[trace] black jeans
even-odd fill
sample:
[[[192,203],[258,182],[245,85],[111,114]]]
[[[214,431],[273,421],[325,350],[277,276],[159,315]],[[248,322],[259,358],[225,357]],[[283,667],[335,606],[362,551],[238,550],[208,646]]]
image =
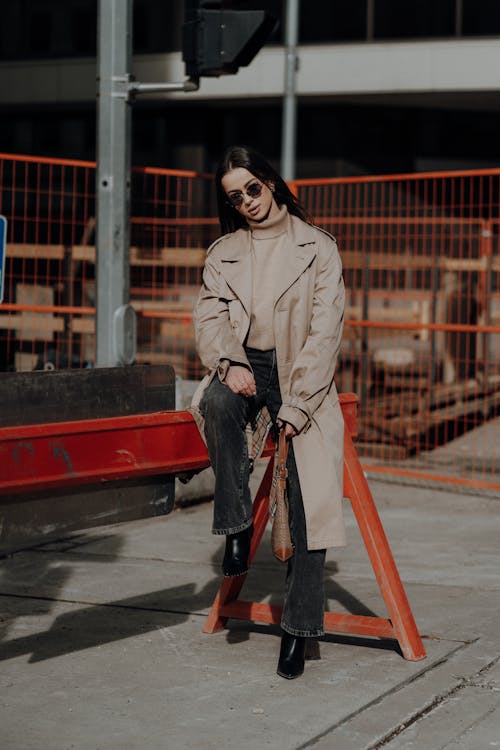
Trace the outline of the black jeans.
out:
[[[210,459],[216,477],[215,486],[213,534],[233,534],[250,526],[252,522],[252,502],[248,484],[250,471],[247,440],[245,426],[263,405],[267,405],[274,424],[282,401],[279,385],[275,350],[263,351],[247,348],[246,352],[256,381],[256,397],[249,398],[233,392],[215,376],[205,392],[199,407],[205,419],[205,432]],[[292,445],[290,444],[287,465],[290,532],[294,546],[294,554],[288,563],[285,600],[281,625],[285,631],[298,636],[318,636],[323,634],[324,604],[324,572],[325,550],[307,551],[306,525],[301,490]]]

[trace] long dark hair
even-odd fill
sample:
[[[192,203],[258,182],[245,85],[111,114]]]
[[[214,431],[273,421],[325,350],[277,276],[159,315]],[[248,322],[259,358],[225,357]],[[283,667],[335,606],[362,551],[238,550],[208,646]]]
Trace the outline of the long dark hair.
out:
[[[310,222],[305,211],[279,174],[273,168],[259,153],[247,146],[230,146],[225,152],[216,171],[215,178],[218,213],[221,227],[223,234],[232,232],[239,228],[248,226],[244,217],[233,207],[229,203],[225,192],[222,186],[222,178],[233,169],[244,168],[266,185],[272,184],[274,188],[274,197],[278,206],[286,205],[289,213],[298,217],[304,221]]]

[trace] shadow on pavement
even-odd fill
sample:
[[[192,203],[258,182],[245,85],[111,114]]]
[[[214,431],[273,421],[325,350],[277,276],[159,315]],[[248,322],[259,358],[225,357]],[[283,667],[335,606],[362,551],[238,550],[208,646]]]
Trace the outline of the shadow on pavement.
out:
[[[223,545],[212,554],[207,567],[213,576],[198,592],[196,583],[190,582],[140,595],[91,605],[57,615],[48,630],[4,641],[0,654],[0,661],[30,654],[29,663],[34,663],[143,634],[160,628],[175,626],[187,621],[192,615],[210,607],[221,583],[220,564],[223,552]],[[105,555],[85,554],[84,547],[95,539],[92,535],[83,534],[36,547],[36,558],[19,555],[19,559],[11,558],[3,571],[2,582],[6,585],[5,596],[16,598],[15,612],[12,618],[6,617],[0,634],[4,639],[15,617],[43,616],[49,614],[57,602],[66,601],[74,607],[75,602],[64,598],[64,588],[72,574],[72,566],[68,562],[76,552],[79,562],[86,560],[108,562],[119,559],[123,541],[120,535],[111,535],[106,538]],[[286,567],[267,559],[263,566],[255,565],[250,573],[252,591],[259,590],[262,581],[261,600],[271,591],[269,603],[282,606],[285,587]],[[329,563],[325,585],[326,600],[338,602],[344,610],[355,615],[376,616],[374,612],[332,578],[337,571],[336,563]],[[228,643],[239,643],[247,640],[252,632],[268,633],[279,637],[280,627],[233,620],[228,623],[226,637]],[[351,643],[377,648],[398,649],[394,642],[351,636],[326,634],[321,640],[326,642]],[[319,658],[319,643],[309,643],[309,658]],[[9,594],[9,582],[15,583],[16,591]],[[244,585],[241,598],[248,598]],[[200,631],[204,625],[200,617]]]

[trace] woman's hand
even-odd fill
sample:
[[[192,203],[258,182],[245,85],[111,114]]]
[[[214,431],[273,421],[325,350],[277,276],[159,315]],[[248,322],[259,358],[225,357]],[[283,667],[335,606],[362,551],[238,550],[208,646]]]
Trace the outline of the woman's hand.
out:
[[[256,395],[256,386],[254,377],[251,371],[245,367],[237,365],[231,365],[228,370],[224,381],[234,393],[250,397]]]
[[[293,425],[287,422],[284,422],[278,418],[277,422],[279,429],[285,429],[285,438],[289,439],[297,435],[297,431]]]

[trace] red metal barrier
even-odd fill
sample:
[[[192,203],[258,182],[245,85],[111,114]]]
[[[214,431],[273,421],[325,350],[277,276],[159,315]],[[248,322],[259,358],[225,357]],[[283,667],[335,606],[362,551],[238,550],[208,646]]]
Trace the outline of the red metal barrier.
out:
[[[174,411],[68,422],[0,428],[0,496],[93,483],[201,469],[209,465],[205,446],[189,413]]]
[[[207,467],[209,463],[206,448],[190,413],[181,411],[166,411],[147,414],[35,425],[0,427],[0,496],[10,495],[76,485],[153,475],[177,473]],[[347,427],[354,435],[356,431],[357,398],[354,394],[342,394],[340,398]],[[267,456],[273,448],[269,443]]]
[[[207,451],[192,417],[188,412],[162,412],[158,413],[94,420],[0,428],[0,496],[99,482],[201,469],[209,465]],[[425,651],[418,631],[386,537],[351,439],[357,428],[357,397],[353,394],[341,394],[340,401],[345,423],[345,496],[349,497],[382,594],[388,609],[391,619],[330,613],[325,614],[326,631],[397,639],[405,659],[416,660],[425,658]],[[236,601],[246,576],[235,579],[224,579],[203,630],[210,633],[221,629],[228,617],[265,622],[279,622],[280,608],[258,603]],[[251,555],[252,560],[261,539],[268,519],[268,502],[272,476],[271,460],[254,502],[254,532]],[[273,445],[269,439],[265,453],[268,457],[273,454]]]

